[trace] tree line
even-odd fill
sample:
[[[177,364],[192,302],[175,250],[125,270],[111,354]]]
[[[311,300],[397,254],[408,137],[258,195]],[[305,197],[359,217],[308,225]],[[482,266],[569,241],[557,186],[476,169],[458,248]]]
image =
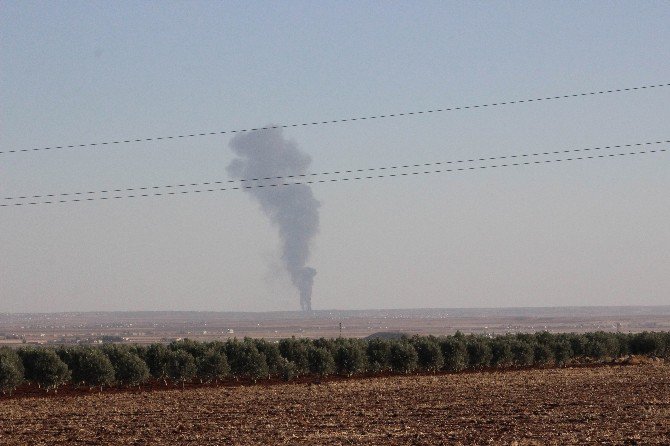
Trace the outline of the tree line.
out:
[[[466,335],[458,332],[452,336],[404,336],[399,339],[352,339],[348,338],[326,339],[283,339],[277,342],[248,338],[209,342],[201,342],[185,339],[166,344],[136,345],[108,344],[98,347],[91,346],[25,347],[15,350],[5,347],[0,349],[0,392],[10,393],[24,382],[52,392],[64,384],[102,388],[112,386],[139,387],[151,380],[161,381],[166,385],[184,385],[191,382],[212,383],[231,379],[255,382],[259,380],[278,378],[288,381],[303,376],[323,377],[335,374],[343,376],[371,374],[451,371],[555,365],[562,366],[572,363],[590,361],[607,361],[633,354],[669,358],[670,354],[670,332],[647,332],[632,334],[597,332],[581,334],[553,334],[545,332],[496,336]]]

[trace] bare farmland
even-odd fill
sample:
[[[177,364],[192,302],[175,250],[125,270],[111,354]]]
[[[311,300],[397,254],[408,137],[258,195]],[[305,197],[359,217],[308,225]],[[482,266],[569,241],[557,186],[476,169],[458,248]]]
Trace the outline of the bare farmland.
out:
[[[658,362],[653,364],[571,369],[553,369],[430,376],[409,376],[339,381],[313,385],[293,384],[266,386],[205,388],[138,393],[94,393],[84,396],[4,399],[0,405],[0,443],[10,445],[82,444],[279,445],[334,445],[357,444],[369,445],[516,444],[669,444],[670,433],[670,365]]]

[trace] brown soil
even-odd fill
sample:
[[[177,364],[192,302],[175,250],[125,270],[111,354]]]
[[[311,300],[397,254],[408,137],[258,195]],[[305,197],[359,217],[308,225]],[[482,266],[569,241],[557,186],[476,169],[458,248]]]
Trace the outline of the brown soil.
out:
[[[0,445],[88,444],[261,445],[426,445],[458,444],[549,445],[580,444],[670,444],[670,365],[657,362],[632,366],[532,370],[429,376],[382,377],[373,379],[330,381],[318,385],[298,384],[178,389],[161,392],[108,392],[52,398],[28,397],[0,400]]]

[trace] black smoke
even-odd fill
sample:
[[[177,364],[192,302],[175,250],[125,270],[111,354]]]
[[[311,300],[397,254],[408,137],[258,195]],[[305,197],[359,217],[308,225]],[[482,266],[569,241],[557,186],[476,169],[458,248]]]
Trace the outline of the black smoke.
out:
[[[318,232],[319,224],[318,210],[320,203],[315,198],[309,185],[302,184],[274,187],[252,188],[244,189],[259,202],[263,211],[278,229],[281,241],[281,258],[293,284],[299,291],[301,308],[305,311],[311,311],[312,287],[316,270],[306,265],[309,259],[311,241]],[[254,179],[305,174],[311,162],[310,156],[299,150],[295,142],[284,139],[281,128],[240,134],[231,140],[230,147],[237,156],[227,167],[228,174],[237,179]],[[254,182],[244,181],[242,186],[253,186],[259,184],[274,184],[288,182],[287,178],[282,180]]]

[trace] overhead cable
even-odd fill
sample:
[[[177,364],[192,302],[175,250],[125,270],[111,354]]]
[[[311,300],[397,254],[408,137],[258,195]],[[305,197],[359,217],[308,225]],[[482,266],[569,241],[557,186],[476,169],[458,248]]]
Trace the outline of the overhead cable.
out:
[[[233,179],[162,185],[145,186],[139,187],[113,188],[95,191],[86,191],[32,195],[25,195],[9,197],[3,197],[2,200],[20,200],[44,198],[88,196],[99,194],[105,194],[179,188],[190,187],[210,186],[223,184],[253,182],[272,180],[288,180],[298,178],[304,178],[333,175],[413,168],[458,164],[498,160],[544,156],[556,154],[574,153],[605,150],[610,149],[629,148],[670,143],[670,140],[660,140],[647,142],[604,146],[578,149],[567,149],[555,151],[518,154],[445,161],[365,168],[346,170],[339,170],[291,175],[261,177],[257,178]]]
[[[637,155],[667,152],[668,148],[597,155],[580,156],[567,158],[539,160],[487,165],[478,165],[466,167],[457,167],[445,169],[428,170],[407,172],[389,173],[341,178],[319,179],[289,182],[280,182],[269,184],[256,184],[219,188],[161,192],[148,192],[125,195],[101,196],[61,199],[41,201],[1,203],[0,207],[41,205],[50,204],[78,203],[95,201],[183,195],[190,194],[250,189],[255,188],[273,188],[278,187],[352,181],[432,174],[437,173],[451,173],[469,171],[480,171],[487,169],[521,166],[535,166],[544,164],[585,160],[592,160]]]
[[[184,134],[167,136],[136,138],[122,138],[112,141],[77,144],[54,145],[46,147],[41,147],[22,149],[11,149],[0,151],[0,155],[7,154],[23,153],[61,149],[86,148],[148,142],[157,141],[175,140],[189,138],[259,131],[273,129],[281,129],[312,126],[369,120],[418,115],[463,110],[486,108],[517,104],[592,96],[659,88],[670,86],[670,83],[661,83],[657,84],[577,93],[565,94],[525,99],[502,101],[483,104],[440,108],[408,112],[383,114],[368,116],[343,118],[331,120],[313,120],[300,123],[277,125],[244,129],[201,132],[189,132]]]

